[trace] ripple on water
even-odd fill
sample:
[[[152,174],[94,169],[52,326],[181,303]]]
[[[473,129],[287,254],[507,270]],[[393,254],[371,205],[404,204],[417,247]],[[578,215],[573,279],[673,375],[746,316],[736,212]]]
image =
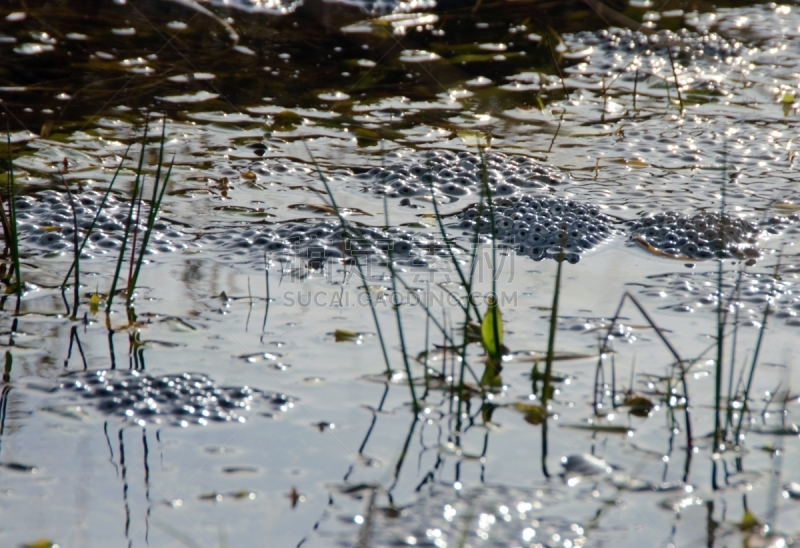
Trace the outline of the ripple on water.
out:
[[[567,499],[558,490],[549,486],[536,489],[524,489],[487,485],[476,489],[465,490],[454,495],[453,490],[438,486],[422,490],[410,505],[373,512],[371,516],[370,541],[374,546],[451,546],[461,542],[471,546],[519,546],[522,540],[526,545],[538,543],[544,546],[583,546],[586,541],[585,525],[578,521],[559,516],[557,508],[565,505]],[[362,514],[344,514],[338,516],[340,523],[323,522],[320,534],[330,537],[332,528],[340,529],[342,541],[355,539],[355,529],[361,530],[365,519]],[[343,525],[352,527],[341,530]],[[353,497],[361,492],[352,492]]]

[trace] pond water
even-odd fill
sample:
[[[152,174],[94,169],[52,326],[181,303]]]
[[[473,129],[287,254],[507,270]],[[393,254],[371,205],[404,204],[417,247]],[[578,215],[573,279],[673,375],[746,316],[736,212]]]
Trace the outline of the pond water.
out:
[[[57,2],[11,0],[0,6],[0,101],[9,130],[0,148],[3,206],[8,228],[0,273],[5,288],[0,315],[5,357],[0,399],[0,545],[7,546],[712,546],[788,546],[800,536],[800,461],[795,358],[800,347],[800,277],[797,137],[800,124],[800,12],[796,5],[643,1],[391,2],[120,0]],[[488,307],[492,293],[503,316],[501,351]],[[22,287],[15,276],[13,242],[17,242]],[[86,244],[74,269],[76,233]],[[471,273],[471,306],[460,276]],[[485,324],[464,330],[479,312]]]

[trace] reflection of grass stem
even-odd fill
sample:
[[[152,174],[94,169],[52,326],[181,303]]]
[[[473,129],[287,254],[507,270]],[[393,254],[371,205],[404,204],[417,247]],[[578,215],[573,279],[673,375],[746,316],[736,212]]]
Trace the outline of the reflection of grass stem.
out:
[[[742,424],[744,419],[745,413],[749,414],[749,407],[748,403],[759,355],[771,308],[771,303],[775,296],[774,286],[779,274],[780,264],[780,260],[782,256],[782,249],[777,264],[776,264],[769,298],[768,298],[763,311],[762,320],[758,335],[753,357],[744,390],[742,407],[736,427],[735,436],[736,443],[739,443]]]
[[[425,330],[424,357],[423,368],[424,366],[425,392],[421,398],[423,401],[427,397],[429,390],[430,386],[429,385],[430,378],[429,371],[429,345],[430,323],[430,319],[429,315],[426,315]]]
[[[417,424],[419,421],[419,416],[415,414],[411,424],[401,452],[396,463],[393,474],[393,481],[391,485],[387,490],[387,496],[391,504],[394,505],[394,502],[392,493],[399,480],[399,476],[403,466],[403,464],[407,455],[411,440]]]

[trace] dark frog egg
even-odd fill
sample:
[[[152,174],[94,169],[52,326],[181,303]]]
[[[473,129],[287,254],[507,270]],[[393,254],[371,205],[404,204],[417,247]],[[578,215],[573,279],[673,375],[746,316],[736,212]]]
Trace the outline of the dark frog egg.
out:
[[[469,192],[467,189],[460,185],[455,183],[447,183],[447,184],[440,186],[439,189],[442,193],[453,196],[463,196],[468,194]]]

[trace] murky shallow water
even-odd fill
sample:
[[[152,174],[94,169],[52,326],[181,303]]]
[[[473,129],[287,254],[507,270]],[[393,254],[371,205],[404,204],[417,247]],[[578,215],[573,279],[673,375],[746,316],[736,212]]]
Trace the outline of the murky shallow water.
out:
[[[175,3],[147,2],[138,5],[96,4],[87,24],[70,8],[14,6],[0,13],[4,67],[0,96],[11,115],[15,175],[29,207],[19,209],[26,294],[16,315],[13,295],[3,301],[7,355],[0,410],[0,538],[5,546],[46,538],[63,546],[206,546],[272,545],[277,546],[371,546],[782,545],[800,535],[797,496],[782,486],[797,480],[796,372],[798,255],[793,225],[757,234],[760,257],[740,275],[741,260],[725,260],[724,292],[739,286],[735,373],[729,377],[730,346],[726,349],[723,390],[745,386],[768,299],[771,309],[751,390],[753,413],[743,447],[713,459],[717,262],[663,256],[665,234],[645,249],[625,222],[673,211],[692,217],[724,211],[755,226],[796,212],[798,11],[775,5],[680,13],[629,6],[624,14],[673,33],[638,34],[589,19],[576,28],[554,10],[555,35],[522,19],[515,7],[464,17],[473,8],[408,6],[387,17],[328,4],[318,14],[310,4],[283,18],[217,11],[241,37],[234,43],[224,21]],[[444,252],[426,175],[432,174],[438,210],[467,262],[471,235],[455,216],[481,200],[474,168],[477,145],[488,146],[496,199],[534,195],[594,208],[613,219],[613,236],[564,266],[556,348],[582,357],[559,360],[543,467],[543,428],[530,415],[533,363],[544,369],[556,264],[500,248],[498,287],[511,360],[503,364],[502,389],[483,400],[474,392],[459,405],[448,388],[459,371],[451,353],[429,352],[427,391],[421,353],[445,342],[418,302],[420,298],[455,332],[463,316],[445,290],[458,293],[458,276]],[[150,381],[191,372],[219,387],[251,387],[240,422],[183,428],[170,407],[160,424],[107,413],[101,399],[48,390],[85,370],[132,370]],[[92,295],[108,292],[124,220],[138,163],[144,113],[151,104],[152,119],[167,115],[165,158],[175,158],[172,175],[135,300],[136,322],[131,324],[120,301],[107,322]],[[71,213],[59,170],[83,204],[82,223],[90,219],[130,143],[102,229],[82,261],[80,321],[70,321],[71,287],[63,299],[59,286],[71,262]],[[395,374],[387,383],[377,332],[353,265],[336,260],[342,244],[316,168],[328,179],[337,203],[367,236],[364,264]],[[688,447],[682,392],[667,348],[630,301],[613,329],[613,376],[608,354],[595,401],[596,355],[624,291],[638,297],[682,357],[694,360],[687,373],[692,442]],[[391,300],[387,240],[410,291],[398,286],[406,345],[423,410],[412,414]],[[151,123],[144,160],[149,196],[158,158],[158,124]],[[480,249],[475,291],[491,291],[491,249]],[[476,385],[482,374],[481,350],[471,344],[466,382]],[[673,45],[674,70],[663,43]]]

